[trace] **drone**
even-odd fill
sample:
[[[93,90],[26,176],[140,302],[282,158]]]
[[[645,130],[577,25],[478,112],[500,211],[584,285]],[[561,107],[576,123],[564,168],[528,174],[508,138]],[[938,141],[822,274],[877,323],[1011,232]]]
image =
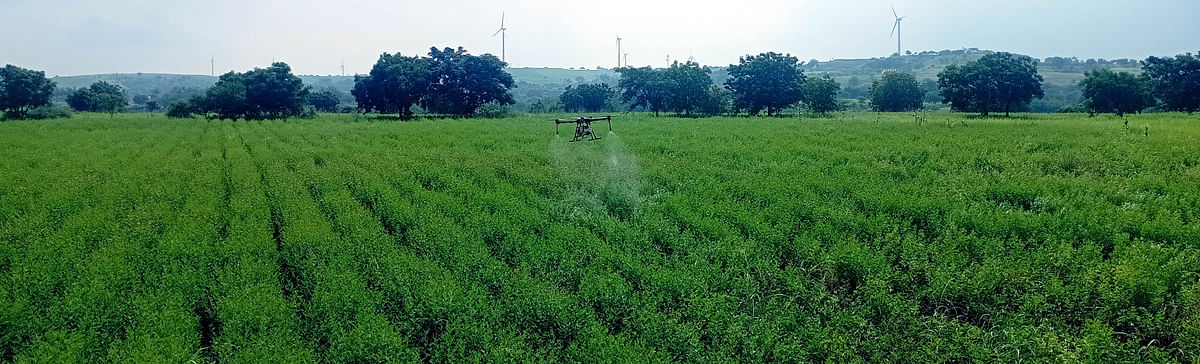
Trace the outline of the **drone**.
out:
[[[556,135],[559,135],[558,125],[561,124],[572,123],[576,124],[576,128],[574,138],[569,142],[574,142],[584,140],[593,141],[602,139],[593,132],[591,125],[592,122],[605,120],[608,121],[609,127],[609,131],[612,132],[612,123],[611,125],[612,116],[605,116],[603,117],[580,117],[574,120],[566,120],[556,119],[554,120],[556,127]]]

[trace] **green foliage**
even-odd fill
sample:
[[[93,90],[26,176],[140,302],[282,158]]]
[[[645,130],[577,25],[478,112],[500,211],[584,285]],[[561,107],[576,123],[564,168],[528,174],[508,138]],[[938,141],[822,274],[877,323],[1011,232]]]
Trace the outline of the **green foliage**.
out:
[[[662,111],[670,110],[670,82],[667,78],[665,72],[647,66],[642,68],[626,67],[615,69],[620,75],[618,87],[621,91],[622,100],[629,105],[629,111],[640,107],[652,112],[657,116]]]
[[[823,114],[828,112],[841,110],[841,106],[839,102],[839,96],[841,87],[839,83],[830,77],[826,76],[827,77],[811,78],[805,82],[804,87],[805,102],[811,111]]]
[[[804,84],[806,80],[800,61],[794,56],[769,52],[753,56],[740,57],[739,64],[728,66],[729,78],[724,84],[732,91],[735,107],[748,112],[753,115],[765,110],[768,116],[777,115],[781,110],[804,100]]]
[[[429,87],[421,102],[422,107],[435,114],[446,114],[460,116],[469,116],[474,114],[480,106],[492,102],[504,105],[509,105],[515,102],[509,90],[515,86],[512,76],[503,69],[508,65],[489,53],[479,56],[471,55],[461,47],[457,49],[447,48],[440,50],[433,46],[429,53]]]
[[[355,86],[351,92],[354,96],[357,102],[359,110],[364,112],[397,113],[404,119],[412,116],[412,106],[416,105],[428,91],[430,79],[430,59],[418,57],[405,57],[398,53],[394,55],[383,53],[368,75],[360,75],[355,77]]]
[[[242,73],[230,72],[222,75],[215,85],[203,95],[192,99],[191,103],[195,110],[211,119],[249,120],[282,119],[299,116],[304,112],[306,98],[310,92],[310,87],[305,86],[301,79],[292,74],[290,66],[282,62],[276,62],[266,69],[258,68]]]
[[[0,70],[0,111],[4,111],[4,119],[22,119],[26,117],[28,112],[32,109],[50,104],[50,98],[53,94],[55,89],[55,83],[46,78],[44,71],[35,71],[26,69],[9,64]]]
[[[925,100],[926,86],[922,86],[912,74],[896,71],[889,71],[884,73],[882,77],[872,83],[870,90],[872,108],[876,111],[887,112],[907,112],[921,109]],[[936,83],[931,86],[936,87]]]
[[[128,106],[128,102],[125,92],[121,86],[102,81],[99,81],[86,88],[79,89],[66,98],[67,104],[77,111],[88,112],[105,112],[110,114],[114,114],[121,111]]]
[[[44,105],[31,110],[25,115],[25,119],[38,120],[68,118],[72,117],[72,111],[70,107],[58,104],[51,104],[49,105]]]
[[[1170,58],[1149,57],[1143,64],[1144,74],[1154,88],[1154,92],[1166,110],[1174,111],[1193,112],[1200,111],[1200,54],[1194,55],[1189,53]]]
[[[662,70],[664,79],[667,80],[667,103],[670,109],[678,114],[691,116],[694,111],[698,111],[710,98],[709,93],[713,82],[710,76],[711,71],[706,67],[701,67],[698,63],[690,62],[680,63],[676,61],[669,68]]]
[[[568,112],[595,112],[604,111],[609,108],[609,101],[616,95],[616,91],[606,84],[600,83],[592,84],[568,85],[559,98],[564,110]]]
[[[1139,113],[1143,110],[1154,105],[1154,100],[1148,83],[1145,78],[1126,72],[1115,72],[1105,69],[1087,72],[1085,79],[1079,83],[1088,108],[1091,113],[1113,113],[1120,116],[1130,113]]]
[[[732,93],[726,88],[722,86],[714,84],[710,84],[704,99],[701,102],[699,106],[699,112],[705,115],[712,116],[725,114],[730,112],[733,107],[733,102]]]
[[[1020,119],[971,120],[960,114],[931,112],[920,125],[909,114],[855,113],[806,120],[799,129],[794,119],[658,118],[636,113],[621,117],[601,142],[571,143],[550,133],[544,116],[395,123],[325,113],[315,120],[254,123],[166,122],[162,115],[78,115],[72,119],[0,124],[0,359],[4,362],[822,362],[1195,362],[1200,352],[1200,248],[1198,165],[1200,128],[1184,114],[1127,115],[1133,125],[1151,124],[1151,137],[1124,135],[1119,125],[1076,115],[1020,115]]]
[[[177,100],[170,104],[166,112],[166,116],[170,118],[191,118],[198,114],[199,112],[190,100],[182,99],[184,100]]]
[[[306,98],[306,103],[321,112],[337,112],[340,101],[337,93],[331,90],[321,90],[323,91],[310,92]]]
[[[1037,73],[1037,60],[1027,56],[1001,52],[986,55],[975,61],[960,65],[950,65],[938,75],[938,86],[944,99],[942,103],[949,103],[955,111],[978,112],[986,116],[993,111],[1004,111],[1007,117],[1013,110],[1029,103],[1035,98],[1044,98],[1042,87],[1043,77]]]

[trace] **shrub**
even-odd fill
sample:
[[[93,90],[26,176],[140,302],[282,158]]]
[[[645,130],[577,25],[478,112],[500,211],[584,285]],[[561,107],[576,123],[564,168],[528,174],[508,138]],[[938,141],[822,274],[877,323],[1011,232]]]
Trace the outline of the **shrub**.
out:
[[[476,116],[483,118],[498,119],[507,117],[510,113],[509,108],[503,104],[495,102],[491,102],[481,105],[476,111]]]
[[[53,104],[35,108],[29,111],[25,118],[30,119],[39,120],[46,119],[70,118],[73,114],[70,108],[63,105]]]
[[[178,100],[170,104],[166,113],[166,116],[172,118],[192,118],[196,112],[194,105],[188,100]]]

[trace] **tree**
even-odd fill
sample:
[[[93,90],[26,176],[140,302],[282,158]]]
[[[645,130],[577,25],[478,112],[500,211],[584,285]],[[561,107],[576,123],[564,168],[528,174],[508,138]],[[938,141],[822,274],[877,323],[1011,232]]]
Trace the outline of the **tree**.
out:
[[[875,111],[886,112],[901,112],[917,110],[922,108],[926,90],[912,74],[896,71],[886,71],[880,79],[873,82],[870,89],[872,106]]]
[[[514,87],[514,81],[511,75],[503,69],[508,65],[491,54],[476,56],[468,54],[466,50],[461,47],[457,49],[446,48],[442,50],[432,47],[429,53],[430,62],[430,80],[428,92],[420,103],[429,111],[440,114],[448,114],[462,116],[474,114],[481,105],[492,102],[502,105],[512,105],[516,102],[509,90]]]
[[[166,116],[170,118],[192,118],[197,111],[192,102],[186,99],[181,99],[175,101],[170,104],[166,112]]]
[[[300,78],[292,74],[289,66],[285,63],[278,62],[265,69],[259,68],[243,73],[230,72],[222,75],[214,86],[207,90],[204,95],[195,98],[190,102],[195,110],[211,118],[237,120],[243,118],[247,120],[280,119],[301,115],[309,91]]]
[[[986,116],[992,111],[1003,110],[1007,117],[1014,106],[1025,106],[1035,98],[1044,98],[1044,92],[1041,86],[1043,79],[1037,72],[1037,60],[1027,56],[1003,52],[984,55],[979,60],[961,65],[950,65],[940,73],[938,84],[944,99],[942,103],[950,103],[953,110],[962,111],[979,112]]]
[[[125,93],[122,87],[118,85],[108,83],[105,81],[98,81],[88,87],[77,90],[67,97],[67,102],[69,106],[78,111],[85,112],[106,112],[112,114],[119,112],[125,108],[129,103]]]
[[[140,94],[133,97],[133,103],[139,105],[143,105],[150,101],[151,97],[148,95]]]
[[[664,72],[647,66],[642,68],[624,67],[615,69],[621,75],[617,85],[621,92],[622,100],[630,105],[628,109],[633,110],[639,107],[643,107],[658,116],[659,112],[667,110],[669,106],[668,102],[670,101],[668,81]]]
[[[154,112],[159,110],[160,106],[156,100],[149,100],[144,103],[145,110],[149,112]]]
[[[805,101],[810,109],[814,112],[823,114],[832,111],[836,111],[840,109],[840,105],[838,99],[841,87],[837,81],[828,76],[818,78],[814,78],[810,79],[805,82],[803,92],[805,96]]]
[[[384,52],[367,76],[356,76],[354,89],[350,92],[354,95],[359,111],[368,112],[375,111],[381,113],[397,113],[402,119],[412,116],[411,106],[418,104],[428,91],[430,83],[430,62],[428,58],[402,56],[398,53],[393,55]]]
[[[1192,113],[1200,110],[1200,53],[1194,56],[1189,53],[1171,58],[1150,57],[1142,63],[1144,72],[1155,94],[1167,110]]]
[[[560,94],[560,101],[566,111],[571,112],[583,111],[584,112],[598,112],[604,110],[608,105],[608,101],[617,94],[611,87],[603,83],[598,83],[594,84],[584,84],[576,86],[568,85],[562,94]]]
[[[709,95],[709,88],[713,83],[710,75],[711,71],[706,67],[701,67],[698,63],[690,61],[682,63],[676,61],[668,68],[662,71],[666,86],[667,104],[671,110],[678,114],[691,115],[693,111],[698,111]]]
[[[783,109],[804,99],[803,86],[806,80],[797,57],[770,52],[752,56],[744,56],[739,59],[739,64],[728,66],[729,78],[726,82],[733,94],[735,106],[752,114],[765,110],[768,116],[777,114]]]
[[[730,111],[733,104],[731,92],[725,87],[714,84],[710,84],[707,91],[706,96],[699,106],[699,112],[710,116],[723,114]]]
[[[306,102],[317,110],[323,112],[336,112],[340,101],[336,92],[329,90],[324,90],[317,92],[313,92],[308,95],[306,99]]]
[[[0,70],[0,110],[5,112],[4,117],[10,119],[24,119],[31,109],[50,104],[50,99],[54,92],[55,83],[46,78],[43,71],[33,71],[9,64]]]
[[[1116,72],[1106,69],[1102,69],[1085,73],[1085,79],[1079,82],[1087,107],[1091,113],[1113,113],[1119,116],[1123,116],[1128,113],[1139,113],[1154,103],[1149,84],[1145,78],[1126,72]]]

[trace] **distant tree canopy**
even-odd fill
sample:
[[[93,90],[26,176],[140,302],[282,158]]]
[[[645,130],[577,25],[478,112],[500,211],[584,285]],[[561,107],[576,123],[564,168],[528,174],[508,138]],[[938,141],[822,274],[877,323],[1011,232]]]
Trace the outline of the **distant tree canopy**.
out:
[[[369,75],[356,77],[353,94],[362,112],[398,113],[404,118],[412,115],[411,107],[418,104],[433,113],[463,116],[474,114],[483,104],[494,103],[507,106],[516,102],[509,90],[516,85],[511,75],[504,70],[507,64],[489,54],[474,57],[461,47],[456,49],[448,48],[443,49],[431,48],[427,58],[382,54]]]
[[[112,114],[120,111],[129,105],[128,100],[122,86],[108,83],[104,81],[98,81],[88,87],[79,89],[68,96],[66,100],[69,106],[77,111],[88,112],[106,112]]]
[[[1145,78],[1128,72],[1115,72],[1105,69],[1085,73],[1085,78],[1080,84],[1087,108],[1092,113],[1113,113],[1120,116],[1130,113],[1139,113],[1146,108],[1154,105],[1154,101],[1149,84]]]
[[[323,91],[310,92],[306,98],[306,103],[314,107],[317,111],[326,112],[337,112],[340,101],[337,93],[331,90],[321,90]]]
[[[944,99],[942,103],[950,103],[954,111],[979,112],[986,116],[993,111],[1004,111],[1007,116],[1014,107],[1022,107],[1035,99],[1044,97],[1042,86],[1043,77],[1037,73],[1037,60],[1027,56],[1003,52],[987,54],[976,61],[960,65],[950,65],[938,75],[938,85]]]
[[[814,112],[822,114],[842,109],[838,99],[840,94],[841,86],[838,82],[829,76],[815,78],[810,78],[805,82],[803,92],[805,96],[805,101],[809,108]]]
[[[516,102],[509,91],[515,84],[511,75],[503,69],[508,65],[491,54],[476,56],[468,54],[466,50],[461,47],[456,49],[448,48],[441,50],[432,47],[429,53],[430,61],[430,80],[428,93],[421,104],[425,109],[433,113],[463,116],[474,114],[479,107],[488,103],[496,103],[502,105],[510,105]]]
[[[1189,53],[1170,58],[1149,57],[1143,64],[1144,74],[1148,79],[1153,88],[1154,93],[1161,102],[1164,109],[1172,111],[1178,111],[1192,113],[1200,110],[1200,53],[1194,56]]]
[[[886,71],[879,80],[872,82],[870,91],[872,108],[876,111],[885,112],[903,112],[917,110],[922,108],[926,90],[912,74],[896,71]]]
[[[770,52],[752,56],[747,56],[739,58],[739,64],[728,66],[729,78],[725,84],[732,92],[735,106],[752,114],[757,114],[765,109],[768,116],[777,114],[785,108],[804,100],[803,88],[806,78],[797,57]]]
[[[44,72],[25,69],[9,64],[0,70],[0,110],[5,112],[4,117],[8,119],[24,119],[32,109],[50,104],[50,99],[55,89],[55,83],[46,78]]]
[[[647,66],[642,68],[624,67],[615,69],[621,75],[617,85],[621,92],[622,101],[630,105],[630,111],[641,106],[657,115],[662,111],[667,111],[669,107],[670,95],[669,97],[670,87],[665,72]]]
[[[220,76],[216,84],[203,95],[195,97],[190,102],[193,111],[204,114],[209,118],[230,119],[235,121],[239,119],[251,120],[278,119],[298,116],[302,113],[306,97],[310,91],[300,78],[291,73],[291,69],[286,63],[276,62],[266,69],[259,68],[243,73],[230,72]]]
[[[663,71],[666,82],[669,108],[676,113],[690,116],[694,112],[698,111],[709,97],[710,86],[713,85],[710,68],[702,67],[697,63],[690,61],[683,63],[676,61],[671,66]]]
[[[595,84],[568,85],[559,98],[564,110],[570,112],[597,112],[605,110],[608,106],[609,100],[615,96],[616,92],[609,85],[602,83],[593,83]]]
[[[394,54],[383,53],[368,75],[362,76],[356,76],[355,85],[351,92],[355,97],[359,110],[365,112],[396,113],[403,117],[408,117],[412,115],[411,107],[418,104],[429,88],[429,59],[418,57],[406,57],[398,53]]]

